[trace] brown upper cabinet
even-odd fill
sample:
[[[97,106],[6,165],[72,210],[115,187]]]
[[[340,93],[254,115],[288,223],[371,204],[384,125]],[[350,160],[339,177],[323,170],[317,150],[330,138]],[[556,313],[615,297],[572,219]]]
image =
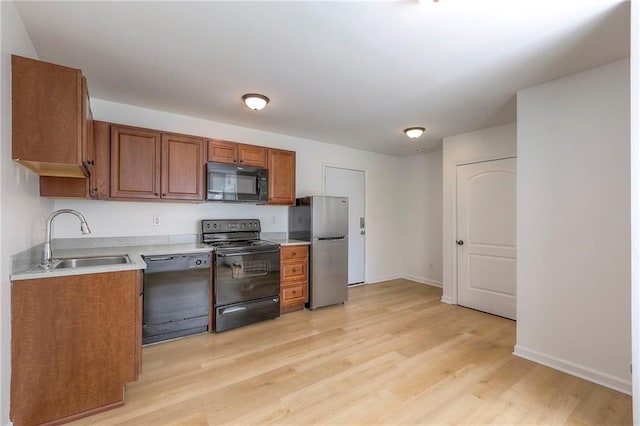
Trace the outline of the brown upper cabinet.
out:
[[[219,140],[213,140],[211,139],[207,141],[208,147],[208,161],[232,164],[237,164],[238,147],[237,143]]]
[[[66,198],[108,199],[108,191],[109,143],[109,123],[92,120],[90,129],[88,129],[91,135],[89,139],[89,146],[88,150],[94,154],[91,157],[95,159],[88,162],[89,178],[77,178],[44,176],[40,176],[40,195],[45,197]]]
[[[205,143],[204,139],[181,135],[162,133],[162,140],[161,197],[165,199],[202,201],[204,197],[204,173],[205,155],[204,151]]]
[[[110,198],[147,199],[160,199],[160,179],[161,133],[144,129],[112,125],[110,133],[110,157],[111,161],[110,174]]]
[[[238,147],[238,164],[243,165],[266,168],[267,166],[267,148],[253,145],[239,144]]]
[[[42,176],[50,176],[80,178],[86,178],[90,172],[89,167],[94,160],[90,142],[91,132],[91,112],[89,106],[87,84],[80,70],[13,55],[12,60],[12,159]]]
[[[211,139],[207,141],[208,145],[208,161],[267,168],[267,148],[263,147],[220,140]]]
[[[172,134],[132,127],[111,125],[110,153],[111,159],[110,198],[119,199],[153,199],[202,201],[204,196],[204,139],[190,136]]]
[[[267,158],[269,177],[268,204],[277,205],[291,205],[295,204],[296,187],[295,186],[296,153],[293,151],[269,148]]]

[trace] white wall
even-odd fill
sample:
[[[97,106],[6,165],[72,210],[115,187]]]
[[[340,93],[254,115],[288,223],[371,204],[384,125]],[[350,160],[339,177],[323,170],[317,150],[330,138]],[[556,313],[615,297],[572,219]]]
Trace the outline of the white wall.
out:
[[[631,360],[630,271],[629,65],[629,60],[623,60],[518,92],[518,170],[517,183],[518,199],[517,344],[514,353],[625,392],[631,392],[629,365]]]
[[[462,164],[516,156],[516,124],[509,124],[450,137],[443,139],[443,194],[442,219],[443,227],[442,234],[443,278],[443,293],[442,300],[447,303],[457,303],[456,245],[454,243],[456,239],[456,208],[456,166]]]
[[[11,95],[10,54],[16,54],[35,58],[36,54],[13,2],[3,0],[0,4],[1,26],[1,55],[0,59],[1,77],[0,132],[1,136],[0,157],[0,225],[1,229],[0,254],[0,394],[0,424],[9,423],[10,348],[10,284],[9,280],[10,268],[9,256],[42,241],[42,233],[40,227],[40,217],[52,209],[53,203],[38,196],[39,189],[37,176],[11,161]]]
[[[402,259],[401,268],[403,277],[419,282],[442,287],[442,148],[436,150],[404,158],[403,162],[404,174],[404,216],[400,226],[402,239],[401,247],[402,253]]]
[[[630,116],[631,122],[630,130],[631,160],[631,231],[632,249],[631,253],[632,275],[632,362],[636,367],[632,373],[633,407],[634,424],[640,424],[640,284],[640,1],[632,1],[631,6],[631,69],[630,73],[631,79],[631,112]]]
[[[400,274],[399,255],[397,249],[398,238],[393,227],[402,211],[403,184],[401,178],[403,159],[395,157],[347,148],[301,138],[250,129],[211,121],[96,99],[91,99],[94,119],[157,129],[293,150],[297,152],[297,196],[322,194],[324,164],[366,170],[366,214],[368,221],[366,248],[366,282],[374,282],[396,277]],[[287,228],[287,207],[209,203],[197,204],[125,202],[57,199],[54,208],[75,208],[84,213],[94,233],[86,237],[105,236],[178,234],[198,233],[199,220],[207,218],[223,218],[256,217],[262,219],[264,232],[285,232]],[[56,218],[55,238],[71,238],[80,237],[77,220],[71,216]],[[152,224],[152,216],[161,216],[161,226],[155,228]]]

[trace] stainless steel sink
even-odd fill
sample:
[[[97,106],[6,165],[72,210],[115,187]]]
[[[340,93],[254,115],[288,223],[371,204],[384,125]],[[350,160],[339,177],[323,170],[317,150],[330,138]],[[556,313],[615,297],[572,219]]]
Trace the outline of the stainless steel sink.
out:
[[[55,259],[53,269],[88,267],[103,266],[123,264],[128,264],[132,263],[128,255],[116,255],[112,256],[103,256],[83,257],[67,258]]]

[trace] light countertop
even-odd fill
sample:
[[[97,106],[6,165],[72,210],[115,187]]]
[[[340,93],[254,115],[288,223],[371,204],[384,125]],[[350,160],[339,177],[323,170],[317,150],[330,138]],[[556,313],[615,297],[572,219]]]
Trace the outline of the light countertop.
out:
[[[128,255],[132,263],[124,264],[80,267],[76,268],[64,268],[49,270],[39,268],[39,246],[41,250],[41,245],[34,247],[30,252],[25,254],[22,259],[14,260],[14,271],[11,275],[11,281],[89,274],[143,269],[147,266],[142,257],[146,255],[164,255],[212,252],[212,247],[201,243],[180,243],[176,244],[154,244],[134,246],[75,248],[53,248],[53,258],[68,258],[118,255]]]
[[[300,245],[310,245],[310,242],[301,240],[289,239],[283,238],[285,239],[271,238],[264,238],[265,240],[276,243],[280,244],[281,246]]]

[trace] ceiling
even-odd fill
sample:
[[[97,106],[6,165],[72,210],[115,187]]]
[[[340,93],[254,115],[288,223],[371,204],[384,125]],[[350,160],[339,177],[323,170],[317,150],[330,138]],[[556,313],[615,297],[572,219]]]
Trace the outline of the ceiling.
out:
[[[629,1],[613,0],[442,0],[438,1],[311,2],[307,1],[267,2],[99,2],[15,1],[40,59],[82,69],[88,80],[91,96],[98,98],[403,157],[439,146],[443,137],[516,121],[516,91],[629,56]],[[272,98],[267,108],[257,113],[243,106],[241,95],[252,91]],[[401,131],[410,126],[426,126],[427,133],[417,140],[409,140]]]

